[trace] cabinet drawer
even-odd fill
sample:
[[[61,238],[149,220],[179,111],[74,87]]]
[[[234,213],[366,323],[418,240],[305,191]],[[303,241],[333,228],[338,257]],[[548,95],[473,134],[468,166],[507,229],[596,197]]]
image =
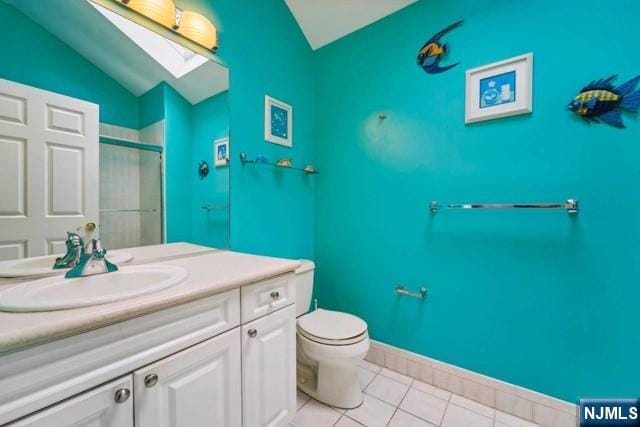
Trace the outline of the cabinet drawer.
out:
[[[247,322],[270,313],[284,307],[295,303],[296,279],[296,275],[292,273],[242,287],[241,292],[241,306],[242,314],[241,318],[243,323]]]
[[[30,416],[8,426],[10,427],[64,427],[68,426],[81,427],[101,426],[108,427],[133,427],[133,414],[132,377],[130,375],[123,378],[116,380],[92,390],[87,391],[79,395],[43,411]]]

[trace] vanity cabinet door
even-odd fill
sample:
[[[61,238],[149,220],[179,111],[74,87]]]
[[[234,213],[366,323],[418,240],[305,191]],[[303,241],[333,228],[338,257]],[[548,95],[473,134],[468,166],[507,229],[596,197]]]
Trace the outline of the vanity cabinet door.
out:
[[[130,375],[88,391],[33,415],[27,417],[20,421],[10,424],[9,427],[92,427],[96,426],[105,427],[133,427],[133,416],[132,379]]]
[[[296,404],[296,349],[295,345],[296,331],[295,304],[242,326],[243,405],[244,427],[267,427],[285,426],[295,414]]]
[[[214,426],[241,427],[241,373],[240,328],[236,328],[228,332],[200,343],[134,372],[135,420],[136,427],[209,427]]]

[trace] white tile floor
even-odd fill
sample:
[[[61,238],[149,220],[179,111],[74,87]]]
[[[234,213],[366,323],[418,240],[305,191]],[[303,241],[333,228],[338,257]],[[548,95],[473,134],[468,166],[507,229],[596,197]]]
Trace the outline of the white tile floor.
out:
[[[298,391],[297,402],[297,413],[290,426],[297,427],[437,427],[540,427],[538,425],[512,416],[470,400],[363,360],[359,370],[359,379],[364,392],[364,402],[360,407],[349,410],[338,409],[327,406]]]

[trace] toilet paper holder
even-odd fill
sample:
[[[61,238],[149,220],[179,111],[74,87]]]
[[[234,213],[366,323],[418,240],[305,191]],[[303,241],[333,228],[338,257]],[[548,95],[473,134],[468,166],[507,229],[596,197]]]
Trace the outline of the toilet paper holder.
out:
[[[409,296],[423,300],[426,298],[427,293],[427,289],[424,287],[420,288],[418,292],[412,292],[406,289],[404,285],[400,284],[398,284],[395,288],[395,290],[396,294]]]

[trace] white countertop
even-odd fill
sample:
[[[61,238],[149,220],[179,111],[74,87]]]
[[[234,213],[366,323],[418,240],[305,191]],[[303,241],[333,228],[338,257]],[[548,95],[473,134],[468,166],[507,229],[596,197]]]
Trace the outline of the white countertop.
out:
[[[189,273],[189,277],[182,283],[166,290],[141,297],[113,303],[74,309],[44,312],[24,313],[0,312],[0,354],[39,344],[64,337],[81,333],[140,316],[166,308],[196,300],[258,281],[294,271],[300,265],[299,261],[253,255],[227,251],[213,251],[195,251],[188,254],[178,251],[172,259],[152,262],[156,264],[179,266],[185,268]],[[168,245],[158,245],[166,247],[152,249],[160,254],[175,251]],[[28,283],[21,282],[10,286],[28,286]],[[127,269],[125,264],[121,269]]]

